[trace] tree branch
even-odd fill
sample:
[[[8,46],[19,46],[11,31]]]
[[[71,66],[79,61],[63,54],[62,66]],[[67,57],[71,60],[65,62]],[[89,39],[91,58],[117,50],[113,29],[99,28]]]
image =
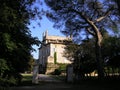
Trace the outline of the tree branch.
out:
[[[87,27],[86,29],[91,35],[95,36],[95,33],[90,30],[90,27]]]
[[[107,11],[104,16],[100,17],[101,18],[96,19],[94,23],[99,22],[108,16],[111,12],[112,11]]]

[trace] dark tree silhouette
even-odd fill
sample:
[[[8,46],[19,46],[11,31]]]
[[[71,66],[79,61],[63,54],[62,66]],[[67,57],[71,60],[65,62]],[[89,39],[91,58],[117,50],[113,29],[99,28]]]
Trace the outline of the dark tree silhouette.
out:
[[[56,23],[55,24],[54,26],[57,28],[60,28],[62,32],[68,36],[71,35],[74,37],[75,36],[80,36],[83,32],[87,34],[89,38],[89,34],[90,35],[96,39],[96,58],[98,69],[98,74],[100,78],[104,77],[103,61],[101,57],[101,48],[103,39],[102,32],[104,30],[106,30],[107,31],[109,27],[109,31],[113,29],[112,28],[117,26],[119,18],[117,6],[115,2],[114,1],[98,0],[45,0],[46,4],[50,7],[50,9],[47,13],[47,17],[52,21]]]
[[[28,26],[30,22],[30,19],[35,17],[36,12],[34,11],[36,10],[31,7],[32,3],[33,5],[34,0],[0,0],[0,67],[2,67],[0,70],[0,87],[2,83],[2,85],[9,84],[5,81],[15,84],[19,81],[21,77],[20,78],[20,73],[25,71],[28,69],[29,65],[29,61],[31,57],[31,51],[33,51],[32,45],[38,45],[39,40],[35,37],[32,37],[29,29]]]

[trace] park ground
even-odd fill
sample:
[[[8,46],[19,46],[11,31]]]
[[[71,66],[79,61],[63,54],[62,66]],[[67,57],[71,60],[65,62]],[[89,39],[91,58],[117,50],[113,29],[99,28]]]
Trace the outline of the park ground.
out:
[[[29,75],[24,75],[23,81],[22,81],[21,85],[16,86],[12,87],[11,87],[7,90],[62,90],[60,89],[65,90],[120,90],[120,80],[115,79],[111,80],[97,80],[91,79],[78,82],[70,83],[65,82],[65,78],[60,76],[44,75],[40,75],[39,81],[40,80],[38,84],[32,84],[32,76],[28,74]]]

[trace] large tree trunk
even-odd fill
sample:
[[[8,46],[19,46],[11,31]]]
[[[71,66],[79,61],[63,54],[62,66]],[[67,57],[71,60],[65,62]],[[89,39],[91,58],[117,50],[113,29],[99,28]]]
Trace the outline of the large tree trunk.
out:
[[[98,74],[99,78],[103,78],[104,76],[104,72],[103,61],[101,53],[101,46],[103,38],[101,33],[97,27],[94,23],[95,22],[93,22],[89,20],[88,21],[90,25],[91,25],[94,30],[93,29],[94,33],[92,35],[95,37],[96,41],[96,58],[97,66]],[[89,29],[88,30],[89,32]]]
[[[92,21],[88,18],[85,16],[83,15],[85,14],[79,13],[88,23],[91,27],[90,28],[94,30],[90,30],[88,26],[87,30],[91,35],[95,37],[96,41],[96,58],[97,66],[98,74],[99,78],[103,78],[104,76],[104,70],[102,57],[101,52],[101,46],[102,40],[103,38],[101,33],[95,23],[99,22],[104,19],[104,18],[110,14],[110,11],[108,11],[108,13],[107,11],[105,15],[100,17],[94,21]]]
[[[99,78],[103,78],[104,76],[104,70],[103,61],[101,53],[101,48],[102,36],[100,32],[98,31],[97,30],[96,37],[96,58],[97,64],[98,76]]]

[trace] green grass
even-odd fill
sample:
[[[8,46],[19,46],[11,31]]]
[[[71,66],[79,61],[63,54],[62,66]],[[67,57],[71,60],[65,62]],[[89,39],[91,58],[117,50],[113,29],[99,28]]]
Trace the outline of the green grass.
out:
[[[41,85],[42,83],[45,84],[42,82],[40,82],[37,84],[32,83],[32,76],[33,78],[32,74],[21,74],[22,76],[23,77],[21,83],[17,86],[30,86]]]
[[[32,74],[21,74],[22,76],[22,80],[19,86],[29,86],[27,85],[31,86],[35,84],[32,83]]]
[[[22,82],[27,81],[32,81],[32,74],[20,74],[23,76],[22,81]]]

